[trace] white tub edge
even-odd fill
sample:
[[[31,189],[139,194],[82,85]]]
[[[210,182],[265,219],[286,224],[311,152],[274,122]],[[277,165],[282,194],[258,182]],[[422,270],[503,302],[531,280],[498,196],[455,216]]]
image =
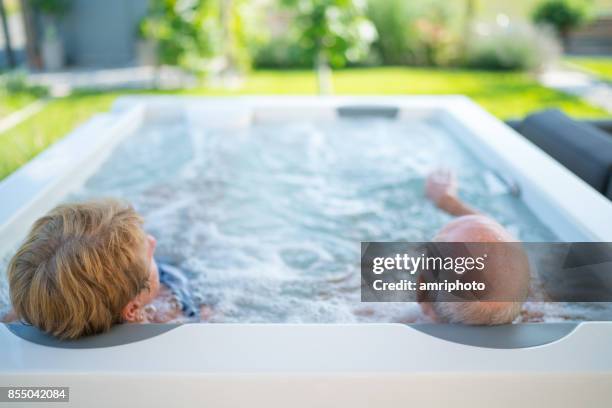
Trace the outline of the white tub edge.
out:
[[[0,196],[3,200],[0,210],[0,248],[5,248],[13,244],[24,236],[36,218],[48,211],[61,201],[63,195],[81,185],[104,161],[120,141],[140,125],[146,112],[146,105],[137,105],[120,115],[111,115],[107,114],[97,115],[49,147],[29,162],[13,173],[0,183]]]

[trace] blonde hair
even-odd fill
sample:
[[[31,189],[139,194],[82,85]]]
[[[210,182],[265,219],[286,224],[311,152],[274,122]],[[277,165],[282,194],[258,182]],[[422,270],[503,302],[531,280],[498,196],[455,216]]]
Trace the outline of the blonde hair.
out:
[[[116,200],[98,200],[89,202],[60,205],[35,222],[27,238],[10,261],[8,272],[11,302],[18,317],[23,321],[62,339],[71,339],[108,330],[113,324],[121,321],[121,312],[126,304],[148,286],[149,265],[146,255],[146,236],[142,228],[143,220],[129,204]]]

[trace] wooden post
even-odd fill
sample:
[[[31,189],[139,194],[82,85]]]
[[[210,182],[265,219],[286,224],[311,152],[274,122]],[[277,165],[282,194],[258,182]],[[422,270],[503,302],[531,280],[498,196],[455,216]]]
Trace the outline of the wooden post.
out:
[[[42,60],[39,49],[38,33],[36,27],[34,13],[30,5],[30,0],[20,0],[21,9],[26,39],[26,50],[28,65],[34,69],[42,69]]]
[[[11,69],[15,68],[16,64],[15,58],[11,44],[11,40],[8,23],[7,21],[6,10],[4,6],[4,1],[0,0],[0,16],[5,42],[5,51],[8,65]]]

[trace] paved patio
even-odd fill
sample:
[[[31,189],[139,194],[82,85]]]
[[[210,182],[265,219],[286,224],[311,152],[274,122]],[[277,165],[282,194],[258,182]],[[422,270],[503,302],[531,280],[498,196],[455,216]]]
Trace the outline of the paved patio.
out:
[[[197,79],[181,70],[173,67],[133,66],[134,67],[111,68],[81,68],[55,72],[30,73],[29,79],[31,83],[48,87],[52,96],[65,96],[74,90],[85,89],[144,89],[151,88],[170,89],[189,88],[197,85]]]
[[[612,114],[612,86],[608,83],[600,80],[584,72],[563,68],[556,68],[544,72],[539,78],[540,82],[545,86],[570,94],[578,96],[593,105],[604,109]]]

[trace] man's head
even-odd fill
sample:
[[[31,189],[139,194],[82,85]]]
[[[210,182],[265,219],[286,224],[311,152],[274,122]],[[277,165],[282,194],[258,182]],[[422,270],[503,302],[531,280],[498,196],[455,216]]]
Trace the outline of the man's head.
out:
[[[484,270],[478,272],[480,281],[486,284],[486,297],[492,301],[459,301],[455,302],[433,301],[421,298],[421,306],[424,312],[436,321],[471,324],[500,324],[511,323],[520,313],[522,302],[526,299],[529,288],[530,275],[528,259],[518,242],[500,225],[491,219],[481,215],[470,215],[460,217],[452,221],[440,230],[433,241],[438,242],[454,242],[483,243],[477,247],[481,250],[486,249],[487,257]]]
[[[60,205],[35,222],[28,236],[10,262],[8,272],[11,301],[17,316],[22,320],[44,331],[61,338],[71,339],[108,330],[113,324],[122,321],[141,321],[143,306],[156,295],[159,285],[158,272],[153,257],[156,241],[142,230],[142,219],[129,204],[114,200],[100,200],[91,202]]]

